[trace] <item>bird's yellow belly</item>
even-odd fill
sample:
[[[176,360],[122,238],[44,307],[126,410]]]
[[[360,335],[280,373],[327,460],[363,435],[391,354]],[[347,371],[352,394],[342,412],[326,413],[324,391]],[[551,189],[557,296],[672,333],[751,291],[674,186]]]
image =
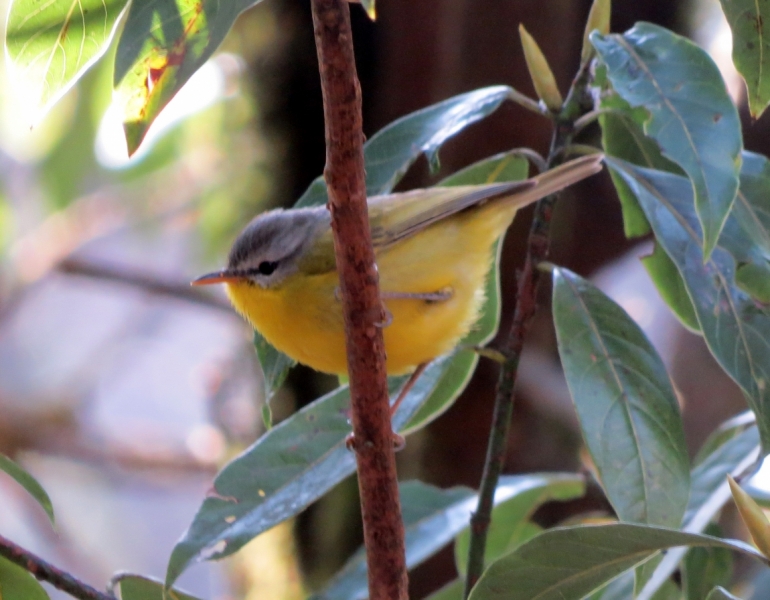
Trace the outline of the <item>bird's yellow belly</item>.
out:
[[[456,217],[382,250],[377,255],[381,292],[389,317],[383,326],[388,374],[402,374],[451,350],[474,324],[482,301],[485,277],[491,262],[493,245],[509,221],[498,216],[494,223],[487,219]],[[276,348],[298,361],[320,371],[336,374],[347,374],[342,306],[337,294],[338,280],[336,271],[319,275],[292,275],[278,289],[265,289],[243,283],[228,283],[228,294],[234,306]],[[446,293],[448,298],[436,301],[392,296],[408,294],[430,294],[438,292]]]

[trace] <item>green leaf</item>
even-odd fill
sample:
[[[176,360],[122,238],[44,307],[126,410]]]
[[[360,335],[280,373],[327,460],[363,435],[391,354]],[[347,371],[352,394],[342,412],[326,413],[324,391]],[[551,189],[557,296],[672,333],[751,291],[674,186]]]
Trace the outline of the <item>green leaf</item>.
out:
[[[693,460],[693,467],[697,466],[726,443],[743,432],[752,425],[756,424],[756,418],[754,414],[751,410],[747,410],[726,420],[715,429],[711,433],[698,450],[697,454]]]
[[[721,366],[743,390],[752,409],[757,415],[764,452],[770,449],[770,384],[770,307],[757,304],[750,295],[735,286],[736,260],[749,263],[757,254],[756,246],[748,239],[735,218],[731,216],[726,223],[719,245],[705,262],[699,242],[699,224],[692,208],[692,189],[687,180],[675,175],[643,169],[614,159],[607,159],[608,164],[623,177],[636,194],[653,228],[658,242],[676,265],[685,283],[708,347]]]
[[[264,401],[267,406],[275,394],[282,386],[290,370],[296,363],[295,361],[269,344],[259,332],[255,331],[253,341],[261,368],[263,375],[263,387]]]
[[[663,249],[656,242],[653,253],[641,259],[644,266],[662,298],[682,324],[689,330],[695,333],[700,333],[698,321],[684,282],[675,265]]]
[[[49,2],[41,2],[37,0],[13,0],[10,7],[6,30],[6,52],[12,66],[11,73],[15,85],[27,91],[41,117],[54,103],[58,101],[83,74],[107,49],[127,0],[56,0]]]
[[[651,115],[644,125],[645,133],[657,141],[664,156],[677,163],[690,177],[695,193],[695,206],[702,229],[704,254],[707,259],[715,247],[737,192],[742,136],[737,110],[731,101],[717,67],[707,53],[688,40],[661,27],[647,23],[639,23],[624,34],[604,36],[593,34],[591,39],[602,61],[607,65],[609,78],[615,90],[633,106],[643,106]]]
[[[740,264],[736,267],[735,282],[738,287],[760,303],[766,304],[770,304],[770,261],[764,260],[759,262]]]
[[[682,577],[683,587],[686,591],[685,600],[705,600],[713,587],[720,585],[728,585],[732,575],[732,554],[724,548],[692,548],[687,552],[682,569]],[[720,528],[712,523],[706,531],[707,534],[722,537]]]
[[[742,229],[766,257],[770,256],[770,161],[762,155],[744,151],[742,155],[743,159],[740,178],[740,187],[732,213],[736,218]]]
[[[405,116],[388,125],[371,137],[364,146],[367,180],[367,196],[389,193],[419,156],[424,153],[433,169],[439,167],[438,150],[445,141],[493,112],[509,97],[512,90],[506,86],[492,86],[459,95]],[[295,206],[299,207],[325,204],[327,200],[326,186],[323,177],[318,177],[298,201]]]
[[[770,18],[770,6],[766,0],[720,0],[725,15],[732,31],[732,40],[733,48],[732,57],[736,68],[741,74],[746,82],[749,108],[753,118],[759,118],[770,101],[770,59],[766,58],[770,56],[770,40],[765,34],[764,22]]]
[[[677,400],[662,361],[637,324],[616,304],[590,283],[565,269],[557,268],[554,272],[553,309],[559,352],[569,388],[579,416],[584,436],[608,498],[621,520],[677,527],[680,523],[689,497],[689,467],[682,423]]]
[[[535,40],[527,31],[524,25],[519,23],[519,31],[526,64],[535,90],[539,98],[551,112],[557,112],[562,108],[563,99],[556,83],[555,78],[545,56]]]
[[[711,453],[701,460],[693,470],[691,476],[691,492],[689,505],[683,521],[683,530],[690,532],[700,532],[705,530],[711,520],[730,498],[730,494],[725,475],[742,473],[755,462],[759,453],[759,438],[757,428],[751,427],[734,437],[725,439],[724,443],[715,447]],[[652,598],[658,588],[665,583],[677,568],[684,555],[684,550],[676,549],[668,552],[637,600],[646,600]]]
[[[46,513],[52,525],[55,523],[54,514],[52,503],[47,493],[34,477],[16,463],[4,455],[0,453],[0,469],[13,478],[19,484],[36,500]]]
[[[460,487],[443,490],[421,482],[412,481],[401,484],[401,504],[406,536],[406,561],[409,569],[434,554],[453,539],[458,533],[468,529],[471,515],[477,504],[477,494],[467,488]],[[361,547],[330,582],[321,593],[313,596],[314,600],[356,600],[367,597],[368,590],[365,551]],[[505,476],[501,478],[493,500],[495,504],[514,502],[522,496],[530,496],[533,491],[542,491],[543,486],[561,480],[584,490],[584,482],[579,476],[568,474],[550,474],[542,475]]]
[[[509,500],[501,503],[494,509],[487,537],[485,556],[485,564],[489,563],[540,533],[542,529],[530,521],[533,514],[544,503],[555,500],[563,501],[578,498],[585,494],[585,481],[576,475],[556,474],[522,475],[533,485],[528,489],[524,489]],[[460,574],[464,576],[467,572],[467,564],[470,541],[470,531],[464,530],[457,538],[455,544],[455,563]]]
[[[707,596],[706,600],[741,600],[740,598],[730,593],[722,587],[718,587],[713,589],[709,595]]]
[[[314,402],[270,430],[253,445],[223,468],[215,479],[213,490],[203,503],[188,530],[174,548],[167,570],[166,583],[169,587],[193,561],[219,559],[233,553],[262,532],[297,514],[343,479],[355,471],[355,455],[346,448],[345,441],[351,430],[349,422],[349,395],[347,387],[341,387]],[[431,401],[433,394],[443,389],[444,378],[453,376],[451,369],[457,354],[453,353],[433,361],[403,400],[392,419],[394,431],[403,431],[404,426],[423,404]],[[390,389],[393,394],[406,381],[406,377],[390,378]]]
[[[761,507],[740,486],[731,476],[727,477],[732,495],[740,516],[746,527],[756,547],[766,556],[770,555],[770,524]]]
[[[234,0],[230,2],[215,0],[134,0],[131,4],[117,50],[114,77],[116,99],[122,108],[123,122],[130,156],[136,151],[153,121],[171,99],[216,50],[240,13],[260,0]]]
[[[0,556],[0,599],[5,600],[49,600],[49,596],[45,590],[41,585],[29,572],[4,558]]]
[[[146,577],[130,574],[121,574],[113,580],[113,587],[119,591],[121,600],[198,600],[197,598],[179,591],[175,589],[164,596],[164,589],[162,583]]]
[[[437,185],[443,186],[478,185],[521,180],[528,177],[528,161],[515,150],[489,157],[472,164],[456,172],[440,181]]]
[[[630,568],[646,560],[657,551],[679,546],[712,546],[736,550],[762,560],[762,556],[751,547],[737,540],[727,540],[670,529],[645,525],[619,523],[615,524],[551,529],[546,531],[490,565],[471,592],[470,600],[493,600],[498,598],[508,600],[563,600],[567,598],[581,598]]]

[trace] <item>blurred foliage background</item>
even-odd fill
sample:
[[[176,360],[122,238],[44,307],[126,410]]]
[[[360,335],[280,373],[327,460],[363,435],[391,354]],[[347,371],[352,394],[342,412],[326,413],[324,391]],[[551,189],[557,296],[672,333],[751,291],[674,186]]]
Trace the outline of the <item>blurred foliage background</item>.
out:
[[[3,533],[89,580],[102,581],[119,568],[162,577],[170,550],[209,487],[217,466],[261,432],[259,378],[248,328],[229,308],[222,296],[193,293],[188,280],[223,263],[230,242],[251,217],[263,209],[290,204],[322,170],[325,157],[321,100],[309,5],[305,0],[269,0],[243,14],[214,59],[196,75],[166,110],[135,159],[126,160],[117,119],[110,112],[112,60],[101,60],[41,123],[35,123],[0,71],[0,450],[18,460],[42,481],[58,510],[58,531],[51,533],[42,514],[5,478],[0,479],[0,527]],[[378,3],[379,20],[372,24],[357,6],[352,13],[367,136],[398,117],[461,92],[501,82],[532,94],[516,30],[521,21],[543,48],[563,90],[579,62],[583,23],[591,1],[389,0]],[[682,401],[691,452],[717,423],[744,407],[738,390],[713,362],[701,339],[683,330],[660,301],[638,260],[650,247],[631,247],[623,236],[620,212],[608,178],[595,178],[566,195],[556,212],[552,261],[594,279],[639,322],[666,361]],[[267,533],[226,563],[201,565],[183,577],[179,585],[207,598],[298,597],[333,573],[360,542],[355,481],[347,481],[290,525]],[[523,359],[507,466],[509,472],[579,469],[581,438],[559,365],[550,316],[542,309]],[[497,366],[485,360],[456,406],[426,430],[413,437],[399,457],[400,473],[442,486],[479,484],[492,406]],[[547,152],[549,125],[511,103],[444,146],[439,174],[420,161],[401,185],[405,188],[425,185],[484,156],[523,145]],[[639,20],[652,21],[695,38],[726,69],[731,69],[729,34],[716,1],[617,0],[613,9],[612,31],[623,31]],[[331,387],[335,382],[299,367],[274,405],[276,421]],[[502,332],[510,325],[516,269],[523,256],[527,218],[522,214],[505,243],[502,278],[504,301]],[[450,548],[418,568],[411,579],[412,593],[419,598],[454,576]],[[545,506],[536,517],[547,525],[583,509],[607,510],[596,493],[574,504]],[[745,130],[746,148],[768,154],[770,146],[766,119]],[[741,86],[733,88],[748,126]]]

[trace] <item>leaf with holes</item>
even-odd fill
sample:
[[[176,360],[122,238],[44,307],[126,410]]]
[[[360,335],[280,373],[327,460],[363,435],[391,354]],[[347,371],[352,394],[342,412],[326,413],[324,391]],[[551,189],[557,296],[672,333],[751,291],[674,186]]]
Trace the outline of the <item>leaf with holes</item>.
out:
[[[679,527],[689,499],[689,468],[682,421],[673,388],[662,361],[637,324],[616,304],[590,283],[565,269],[555,268],[554,273],[553,311],[559,352],[570,392],[578,413],[585,442],[590,451],[605,493],[622,521],[645,523]]]
[[[129,0],[61,0],[46,2],[35,0],[13,0],[10,7],[6,29],[6,51],[11,67],[10,74],[14,83],[13,88],[21,88],[35,104],[40,117],[69,90],[88,68],[102,56],[108,47],[122,12]]]
[[[644,132],[657,141],[664,156],[678,164],[691,179],[697,216],[701,224],[703,253],[707,259],[715,247],[737,192],[742,138],[738,113],[729,96],[718,69],[707,53],[688,40],[664,28],[647,23],[639,23],[622,35],[592,35],[591,40],[605,65],[614,90],[632,106],[643,106],[650,114],[644,125]]]

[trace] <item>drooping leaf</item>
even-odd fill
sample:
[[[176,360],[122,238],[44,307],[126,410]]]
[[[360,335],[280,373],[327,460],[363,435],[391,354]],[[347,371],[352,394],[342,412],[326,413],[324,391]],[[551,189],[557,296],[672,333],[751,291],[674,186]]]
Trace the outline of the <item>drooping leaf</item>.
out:
[[[10,476],[20,485],[36,500],[46,513],[52,525],[55,523],[53,508],[50,498],[45,490],[34,477],[16,463],[4,455],[0,453],[0,469]]]
[[[711,546],[733,549],[763,561],[763,556],[746,544],[737,540],[727,540],[670,529],[645,525],[616,523],[605,525],[569,527],[548,530],[491,564],[471,592],[470,600],[562,600],[566,598],[581,598],[630,568],[642,562],[658,551],[678,546]]]
[[[533,514],[542,504],[555,500],[563,501],[581,497],[585,492],[585,481],[580,477],[572,475],[554,474],[534,474],[521,477],[532,483],[531,488],[523,490],[510,499],[496,506],[492,513],[492,520],[488,531],[485,549],[485,564],[489,563],[527,541],[542,531],[540,527],[529,521]],[[470,544],[470,531],[464,530],[455,540],[455,562],[458,570],[462,576],[467,573],[467,563]]]
[[[420,482],[406,482],[400,487],[402,512],[406,533],[406,560],[409,568],[417,565],[449,543],[458,533],[468,528],[470,517],[477,504],[477,494],[467,488],[454,488],[442,490]],[[368,596],[365,553],[362,547],[318,595],[312,597],[316,600],[359,600]],[[517,498],[531,496],[534,489],[542,492],[543,487],[560,481],[583,488],[584,484],[581,477],[571,474],[530,475],[502,477],[495,493],[494,504],[515,502]]]
[[[658,242],[676,265],[684,281],[693,304],[703,336],[711,352],[722,367],[743,390],[752,409],[756,414],[765,453],[770,447],[770,318],[770,307],[759,304],[748,294],[735,285],[736,260],[750,263],[758,249],[746,236],[735,218],[731,216],[726,223],[719,245],[709,259],[705,261],[700,245],[699,223],[692,206],[692,191],[688,181],[676,175],[644,169],[613,159],[608,159],[608,164],[621,175],[635,193],[653,228]]]
[[[504,86],[492,86],[453,97],[405,116],[388,125],[371,137],[364,146],[367,180],[367,196],[389,193],[418,157],[424,153],[433,169],[439,167],[438,150],[445,141],[493,112],[510,96],[511,88]],[[311,185],[295,205],[299,207],[321,205],[327,202],[326,184],[320,176]]]
[[[114,82],[117,100],[122,108],[123,122],[130,156],[136,151],[152,123],[169,101],[218,48],[240,13],[261,0],[234,0],[228,3],[215,0],[134,0],[131,4],[122,34],[119,41],[115,63]]]
[[[198,600],[198,598],[192,596],[174,589],[166,592],[164,597],[164,589],[162,583],[143,576],[131,574],[122,574],[113,580],[113,587],[120,592],[120,600]]]
[[[0,557],[0,599],[5,600],[49,600],[49,596],[45,590],[37,580],[26,570],[2,557]]]
[[[565,269],[557,268],[554,272],[553,309],[559,352],[572,398],[577,410],[584,436],[606,494],[621,520],[677,527],[680,523],[689,498],[689,467],[682,423],[676,398],[667,373],[661,359],[636,323],[616,304],[590,283]]]
[[[606,67],[614,89],[633,106],[643,106],[651,115],[644,125],[645,133],[657,141],[664,156],[678,164],[691,179],[697,216],[701,225],[703,254],[707,259],[715,247],[737,192],[742,137],[738,113],[729,96],[718,69],[707,53],[688,40],[664,28],[647,23],[639,23],[622,35],[592,35],[591,40]]]
[[[685,600],[705,600],[712,589],[716,586],[729,584],[732,573],[732,553],[724,548],[693,548],[688,550],[682,567],[682,584],[685,591]],[[704,531],[708,535],[722,537],[720,528],[713,523]]]
[[[722,438],[723,444],[712,446],[713,450],[698,462],[691,475],[691,492],[689,505],[683,521],[682,529],[688,532],[703,532],[713,518],[730,498],[730,494],[726,479],[727,474],[737,475],[743,472],[756,461],[759,454],[760,443],[757,428],[753,426],[733,437]],[[677,568],[685,553],[683,549],[675,549],[668,552],[639,596],[637,600],[650,600]]]
[[[351,431],[349,420],[349,396],[347,387],[341,387],[314,402],[270,430],[251,447],[224,467],[216,477],[211,495],[205,499],[188,530],[174,548],[167,570],[166,585],[171,585],[193,561],[219,559],[233,553],[260,533],[297,514],[355,470],[355,457],[345,446],[346,437]],[[403,431],[405,425],[423,404],[431,401],[433,393],[445,393],[444,379],[455,377],[451,370],[457,353],[434,360],[404,399],[393,417],[394,431]],[[407,377],[390,378],[391,393],[395,393]]]
[[[102,56],[108,47],[120,16],[129,0],[56,0],[49,2],[40,2],[36,0],[13,0],[10,7],[6,29],[6,52],[12,66],[11,73],[16,85],[25,88],[36,107],[40,117],[67,92],[91,65]]]
[[[753,118],[759,118],[770,101],[770,40],[765,32],[764,24],[770,17],[770,4],[765,0],[720,0],[725,15],[732,31],[733,52],[732,57],[736,68],[741,74],[746,82],[749,108]]]

